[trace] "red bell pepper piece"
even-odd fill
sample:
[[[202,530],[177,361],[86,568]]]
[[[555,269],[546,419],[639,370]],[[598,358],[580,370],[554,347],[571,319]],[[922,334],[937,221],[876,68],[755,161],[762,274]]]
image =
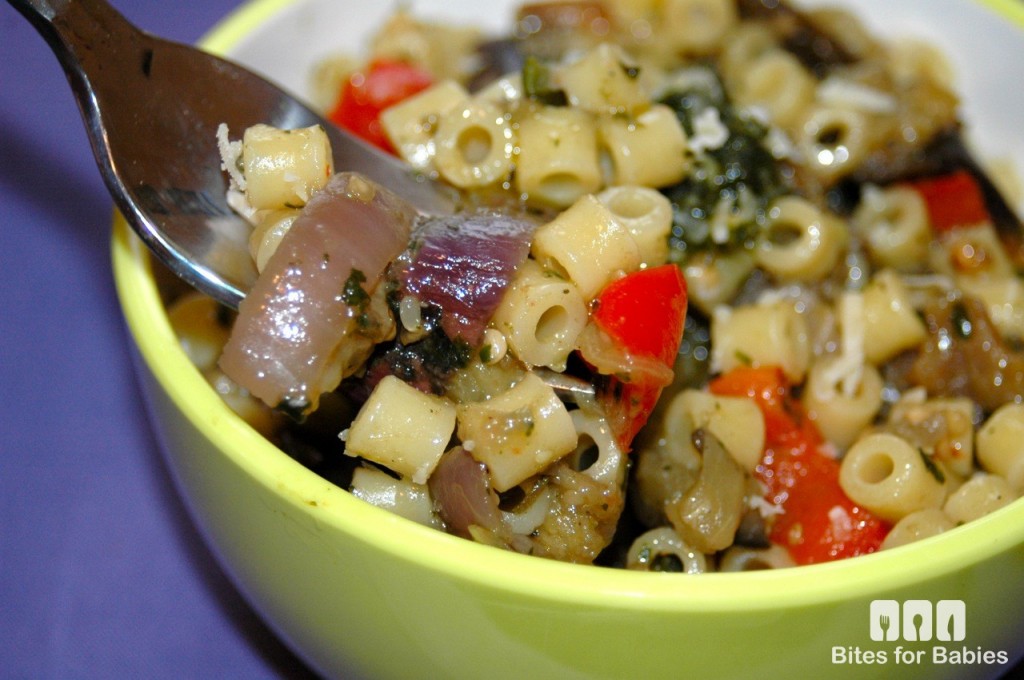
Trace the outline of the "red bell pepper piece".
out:
[[[799,403],[791,397],[789,385],[781,370],[775,367],[738,368],[710,383],[709,390],[716,394],[754,398],[764,414],[766,425],[766,442],[764,455],[755,474],[766,488],[765,500],[782,508],[783,514],[776,516],[771,527],[770,540],[787,548],[798,564],[818,563],[875,552],[890,529],[889,525],[846,497],[838,482],[839,462],[819,451],[823,440],[812,421],[806,418]]]
[[[608,376],[599,389],[598,395],[612,429],[624,450],[629,450],[633,439],[646,422],[668,380],[682,341],[687,305],[687,288],[681,270],[673,263],[633,272],[608,284],[597,296],[591,318],[593,323],[611,339],[625,356],[634,360],[635,369],[627,375]],[[644,363],[661,370],[644,370]]]
[[[379,119],[382,111],[431,86],[434,80],[430,73],[416,66],[401,61],[379,60],[373,62],[365,69],[351,75],[344,84],[335,108],[330,112],[329,117],[332,122],[386,151],[394,153],[394,147],[385,135]]]
[[[925,202],[932,227],[937,233],[943,233],[958,227],[970,226],[990,221],[990,217],[981,188],[972,174],[962,169],[950,174],[922,179],[910,182],[909,186],[919,193]]]
[[[606,285],[599,294],[591,319],[632,355],[656,359],[672,368],[682,339],[687,305],[687,292],[685,280],[679,268],[672,263],[633,272]]]

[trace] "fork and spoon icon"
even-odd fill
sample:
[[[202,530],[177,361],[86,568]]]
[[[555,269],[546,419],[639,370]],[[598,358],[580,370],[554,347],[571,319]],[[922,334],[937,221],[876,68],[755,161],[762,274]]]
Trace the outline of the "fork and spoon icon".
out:
[[[930,632],[925,630],[925,617],[918,613],[912,616],[909,622],[909,626],[904,623],[903,639],[910,641],[919,640],[927,640],[931,637]],[[879,618],[879,626],[882,632],[882,639],[888,640],[898,638],[898,631],[894,630],[891,636],[889,631],[892,621],[888,615],[883,614]],[[947,622],[951,625],[952,618]]]
[[[872,620],[871,639],[878,641],[893,641],[901,638],[907,641],[925,641],[932,640],[934,635],[941,641],[959,641],[965,639],[965,623],[966,615],[964,602],[959,600],[941,600],[933,607],[932,603],[924,600],[912,600],[902,603],[895,601],[882,600],[873,602],[871,610]]]

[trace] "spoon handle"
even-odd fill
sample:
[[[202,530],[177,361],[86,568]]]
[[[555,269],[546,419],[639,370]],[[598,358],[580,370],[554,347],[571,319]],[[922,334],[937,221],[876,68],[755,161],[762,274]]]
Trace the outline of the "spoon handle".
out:
[[[211,56],[149,34],[135,27],[105,0],[8,0],[36,29],[59,60],[73,92],[100,173],[120,213],[159,259],[188,283],[227,305],[236,308],[255,275],[247,244],[250,227],[241,218],[231,221],[214,133],[216,123],[226,120],[231,111],[217,109],[209,93],[224,90],[232,71]],[[195,146],[195,139],[208,140],[206,146]]]
[[[69,75],[83,71],[92,74],[97,70],[93,66],[108,60],[115,51],[122,52],[125,46],[136,44],[141,32],[133,26],[105,0],[8,0],[36,29],[48,43]]]
[[[140,65],[143,70],[147,69],[146,54],[151,52],[147,45],[148,37],[129,22],[105,0],[8,0],[38,31],[58,59],[73,91],[88,133],[88,137],[105,178],[111,171],[105,162],[108,152],[103,142],[104,128],[99,109],[99,102],[107,99],[124,101],[125,64]]]

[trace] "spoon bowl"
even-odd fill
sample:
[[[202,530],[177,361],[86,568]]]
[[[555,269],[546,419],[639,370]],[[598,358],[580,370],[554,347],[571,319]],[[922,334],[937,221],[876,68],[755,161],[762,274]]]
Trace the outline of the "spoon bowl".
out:
[[[454,198],[434,181],[414,173],[398,161],[341,130],[283,89],[246,69],[194,47],[165,40],[136,28],[104,0],[7,0],[32,23],[57,55],[76,97],[100,171],[118,209],[154,254],[185,282],[229,307],[236,308],[255,280],[256,272],[248,247],[251,225],[231,210],[226,199],[227,184],[216,141],[216,130],[222,123],[238,133],[258,122],[285,129],[321,125],[331,141],[335,169],[358,171],[400,195],[425,213],[452,212]]]

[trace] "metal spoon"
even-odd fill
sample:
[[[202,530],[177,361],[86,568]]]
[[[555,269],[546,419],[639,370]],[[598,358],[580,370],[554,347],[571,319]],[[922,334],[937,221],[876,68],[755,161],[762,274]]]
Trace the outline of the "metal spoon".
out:
[[[452,212],[454,198],[433,182],[417,176],[400,162],[340,130],[289,94],[250,71],[197,49],[158,38],[139,30],[103,0],[7,0],[33,24],[60,60],[77,100],[100,171],[117,207],[155,255],[190,285],[235,309],[257,276],[247,245],[251,227],[226,205],[226,183],[216,142],[216,131],[221,122],[239,133],[252,124],[263,123],[282,128],[296,128],[319,124],[325,127],[333,148],[335,168],[361,172],[428,213]]]

